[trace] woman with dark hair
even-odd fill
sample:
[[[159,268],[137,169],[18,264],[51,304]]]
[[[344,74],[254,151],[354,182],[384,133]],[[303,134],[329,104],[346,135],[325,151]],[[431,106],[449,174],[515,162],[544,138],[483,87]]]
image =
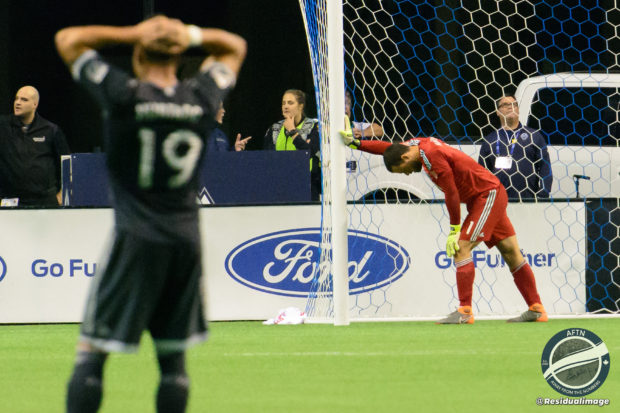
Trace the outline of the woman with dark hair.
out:
[[[273,124],[266,132],[264,144],[264,149],[281,151],[298,150],[307,150],[310,154],[311,192],[312,200],[319,200],[321,191],[320,148],[320,142],[318,130],[318,120],[313,118],[306,117],[304,110],[306,102],[306,95],[303,91],[295,89],[290,89],[285,91],[282,100],[282,111],[283,119]]]

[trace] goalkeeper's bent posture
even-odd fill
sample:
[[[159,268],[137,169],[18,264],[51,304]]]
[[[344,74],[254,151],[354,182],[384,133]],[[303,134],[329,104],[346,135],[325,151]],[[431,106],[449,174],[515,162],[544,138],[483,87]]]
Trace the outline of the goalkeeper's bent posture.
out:
[[[450,230],[446,246],[447,255],[454,258],[456,269],[456,279],[460,305],[458,309],[437,323],[442,324],[471,324],[475,321],[471,306],[475,272],[471,251],[482,241],[490,248],[496,246],[510,269],[517,287],[529,308],[518,317],[507,320],[511,322],[547,321],[548,317],[537,291],[534,274],[519,248],[514,229],[506,213],[508,200],[506,190],[496,177],[463,152],[450,146],[435,138],[412,138],[403,143],[393,143],[378,141],[361,141],[352,137],[351,131],[341,131],[344,142],[366,152],[383,155],[386,168],[391,172],[409,174],[424,170],[430,178],[445,194],[445,203],[450,217]],[[468,214],[461,226],[460,202],[467,205]]]
[[[94,96],[109,115],[109,131],[104,138],[115,217],[115,238],[106,265],[94,276],[81,330],[74,370],[68,386],[67,413],[95,413],[99,408],[102,397],[103,366],[110,351],[136,351],[144,330],[149,330],[154,342],[161,374],[156,400],[157,413],[185,412],[190,384],[185,369],[185,351],[188,346],[206,339],[206,326],[201,299],[201,253],[196,196],[198,170],[206,138],[215,124],[213,120],[219,104],[233,87],[246,53],[246,42],[241,37],[222,30],[187,26],[180,21],[158,15],[132,27],[88,26],[64,28],[56,34],[56,44],[60,56],[70,68],[74,78]],[[212,53],[203,63],[199,73],[187,80],[179,81],[176,76],[180,56],[189,46],[199,46]],[[106,62],[95,50],[114,44],[133,45],[133,67],[136,78]]]

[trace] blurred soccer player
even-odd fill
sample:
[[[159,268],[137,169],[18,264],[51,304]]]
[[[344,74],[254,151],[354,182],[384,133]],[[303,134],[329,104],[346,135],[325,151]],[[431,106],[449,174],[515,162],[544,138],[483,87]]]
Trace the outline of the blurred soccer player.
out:
[[[115,238],[107,262],[93,280],[82,325],[74,370],[68,386],[67,409],[69,413],[88,413],[97,411],[101,402],[103,367],[108,353],[113,351],[130,352],[137,349],[143,330],[149,330],[155,344],[161,377],[156,399],[157,412],[184,412],[187,404],[189,382],[185,369],[185,351],[192,344],[205,340],[206,330],[200,291],[201,254],[196,197],[197,175],[206,135],[214,125],[214,116],[220,102],[234,85],[246,52],[246,42],[237,35],[218,29],[201,29],[160,15],[133,26],[124,27],[96,26],[69,27],[57,32],[56,39],[57,50],[70,69],[75,79],[95,97],[109,117],[109,130],[105,144],[115,215]],[[203,62],[199,73],[184,82],[176,78],[179,56],[190,46],[200,46],[212,54]],[[135,78],[106,62],[95,50],[114,44],[132,45]]]
[[[430,178],[445,194],[445,203],[449,214],[450,230],[446,246],[447,255],[454,258],[456,269],[456,280],[460,304],[459,308],[437,323],[444,324],[473,324],[474,318],[471,306],[475,272],[471,251],[482,241],[490,248],[496,246],[510,269],[517,287],[530,309],[508,322],[547,321],[548,317],[539,297],[533,272],[520,251],[513,227],[506,213],[507,203],[506,190],[495,176],[464,153],[435,138],[414,138],[402,143],[394,143],[375,141],[361,141],[353,137],[351,131],[341,131],[344,141],[348,145],[352,144],[366,152],[383,155],[386,168],[391,172],[409,174],[424,170]],[[467,204],[468,214],[461,226],[460,203]]]

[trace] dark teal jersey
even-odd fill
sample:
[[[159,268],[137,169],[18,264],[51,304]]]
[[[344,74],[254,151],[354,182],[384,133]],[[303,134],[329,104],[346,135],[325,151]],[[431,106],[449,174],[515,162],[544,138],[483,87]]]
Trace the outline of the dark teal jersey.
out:
[[[95,51],[87,51],[75,62],[72,70],[75,79],[89,91],[101,105],[106,127],[104,142],[117,227],[150,239],[162,241],[183,239],[198,240],[196,191],[198,182],[198,175],[205,148],[206,137],[216,125],[214,119],[217,108],[235,82],[235,75],[226,65],[216,63],[192,78],[182,81],[173,87],[162,89],[151,83],[140,81],[106,62]]]

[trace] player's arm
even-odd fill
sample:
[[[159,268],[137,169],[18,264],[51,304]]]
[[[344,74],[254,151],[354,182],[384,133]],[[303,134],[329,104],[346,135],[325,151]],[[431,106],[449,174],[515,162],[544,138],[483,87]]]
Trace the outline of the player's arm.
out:
[[[246,56],[247,48],[247,43],[242,37],[224,30],[211,28],[200,28],[196,26],[191,25],[187,26],[189,42],[191,46],[197,46],[201,47],[211,55],[204,60],[201,66],[201,70],[205,70],[215,61],[222,63],[232,70],[237,75]]]
[[[360,140],[354,137],[353,133],[351,129],[349,120],[347,116],[345,116],[345,130],[339,132],[345,145],[355,149],[358,149],[370,153],[380,155],[384,153],[387,148],[391,145],[391,142],[372,140]]]
[[[392,143],[388,141],[366,140],[362,140],[364,141],[360,141],[360,146],[359,144],[358,149],[372,154],[376,154],[380,155],[384,153],[387,147],[391,146]]]
[[[155,16],[132,26],[105,26],[99,25],[70,27],[62,29],[56,33],[55,41],[58,52],[64,62],[71,67],[76,60],[88,50],[97,50],[112,45],[140,45],[149,50],[172,55],[177,55],[183,53],[189,45],[189,28],[179,20],[168,18],[164,16]]]
[[[446,208],[447,208],[450,220],[450,225],[460,225],[461,216],[460,215],[460,197],[457,188],[455,184],[453,175],[451,169],[446,171],[440,172],[438,174],[437,182],[444,193]],[[433,161],[433,168],[435,168],[437,164]]]
[[[432,159],[433,171],[437,173],[437,183],[444,193],[446,207],[448,211],[450,225],[450,229],[446,244],[446,252],[448,257],[452,257],[459,249],[458,242],[460,235],[461,226],[460,205],[460,197],[454,179],[452,168],[447,160],[440,153]]]
[[[139,41],[141,35],[141,31],[139,25],[133,26],[75,26],[62,29],[56,33],[55,39],[56,47],[61,58],[67,66],[71,67],[74,62],[85,52],[92,49],[97,50],[110,45],[121,44],[133,45]]]

